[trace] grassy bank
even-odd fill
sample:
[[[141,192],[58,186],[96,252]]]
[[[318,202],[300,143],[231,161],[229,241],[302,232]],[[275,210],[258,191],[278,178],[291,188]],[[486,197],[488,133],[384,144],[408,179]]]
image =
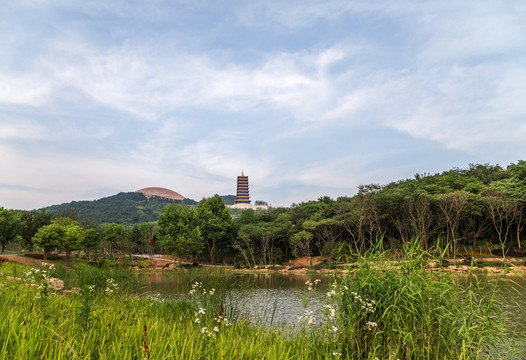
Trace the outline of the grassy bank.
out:
[[[433,274],[423,271],[421,253],[415,248],[407,250],[407,260],[398,272],[387,272],[373,269],[368,263],[382,261],[382,255],[370,254],[357,271],[332,286],[327,293],[326,317],[318,320],[307,310],[294,330],[282,327],[264,327],[247,320],[233,318],[233,312],[221,306],[229,292],[228,282],[214,275],[207,276],[205,272],[188,276],[187,290],[177,298],[167,301],[155,296],[148,297],[135,295],[139,283],[135,273],[123,268],[97,268],[78,263],[74,268],[56,267],[37,271],[18,265],[3,263],[0,268],[0,337],[0,359],[307,359],[459,359],[487,358],[491,351],[506,354],[498,345],[500,326],[497,311],[491,298],[478,296],[477,283],[461,287],[447,274]],[[44,278],[62,278],[66,289],[75,289],[69,295],[52,289],[55,283]],[[316,284],[308,283],[305,291],[316,291]]]

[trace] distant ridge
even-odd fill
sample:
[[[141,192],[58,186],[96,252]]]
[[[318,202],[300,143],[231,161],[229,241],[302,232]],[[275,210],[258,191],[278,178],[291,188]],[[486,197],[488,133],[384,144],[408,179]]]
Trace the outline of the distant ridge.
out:
[[[178,193],[169,189],[164,188],[160,187],[148,187],[138,190],[136,190],[135,193],[142,193],[145,197],[149,199],[152,197],[157,197],[169,199],[171,200],[182,201],[186,198],[185,197]]]
[[[48,206],[47,210],[51,212],[62,212],[66,211],[75,216],[81,221],[85,221],[94,226],[109,223],[117,223],[125,225],[157,221],[159,215],[165,206],[171,204],[178,204],[182,206],[196,206],[197,202],[189,198],[185,198],[178,194],[184,200],[175,200],[171,198],[161,197],[152,192],[150,199],[144,194],[140,192],[127,192],[114,195],[96,200],[86,201],[75,201],[58,205]]]

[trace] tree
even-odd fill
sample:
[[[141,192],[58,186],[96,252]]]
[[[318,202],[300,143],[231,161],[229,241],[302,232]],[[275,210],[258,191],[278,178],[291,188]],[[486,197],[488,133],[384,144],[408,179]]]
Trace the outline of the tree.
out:
[[[518,211],[518,204],[507,196],[505,193],[496,192],[490,190],[484,194],[484,199],[489,217],[498,236],[498,239],[501,246],[502,256],[504,259],[506,255],[505,246],[514,218],[515,213]]]
[[[373,245],[376,236],[382,234],[380,224],[380,220],[375,199],[373,193],[360,194],[360,193],[347,201],[342,202],[338,205],[337,210],[341,223],[353,240],[355,250],[359,255],[367,248],[366,239],[369,238],[369,246]]]
[[[34,244],[44,249],[44,259],[47,259],[49,253],[55,248],[61,248],[63,240],[66,234],[66,227],[54,221],[50,224],[44,226],[39,229],[35,235],[32,240]]]
[[[420,240],[422,249],[427,250],[429,236],[431,231],[432,221],[432,215],[429,197],[426,195],[422,194],[405,198],[405,211],[411,225],[412,233],[412,237]]]
[[[162,242],[165,248],[172,253],[178,256],[181,264],[182,257],[190,257],[194,258],[203,251],[204,244],[202,235],[199,228],[197,212],[195,209],[185,206],[178,206],[174,204],[172,205],[167,205],[160,214],[158,222],[159,227],[158,232],[162,238]]]
[[[14,240],[17,236],[19,232],[21,225],[20,219],[18,213],[14,210],[5,209],[2,207],[0,207],[0,244],[2,253],[4,253],[6,245],[10,242]]]
[[[310,257],[312,253],[314,243],[313,240],[313,234],[307,231],[303,230],[293,235],[290,238],[290,246],[292,250],[292,254],[297,258],[302,257]]]
[[[90,258],[90,251],[96,248],[98,245],[100,241],[100,234],[96,229],[92,228],[91,228],[84,231],[82,239],[82,246],[87,257]]]
[[[20,232],[22,240],[22,246],[29,248],[29,252],[33,251],[33,245],[32,239],[40,227],[50,224],[53,218],[53,214],[49,212],[48,213],[44,207],[43,209],[37,210],[24,211],[21,216],[21,221],[22,223]]]
[[[158,226],[156,223],[151,223],[145,222],[141,224],[139,228],[141,233],[141,237],[142,241],[146,243],[146,247],[149,254],[152,255],[154,251],[156,244],[156,234]]]
[[[125,229],[121,225],[114,223],[113,223],[102,226],[102,238],[103,244],[105,251],[111,255],[113,254],[113,250],[115,249],[123,251],[123,249],[128,239],[128,235]]]
[[[208,260],[213,263],[217,263],[217,256],[219,252],[225,254],[232,244],[233,238],[233,223],[232,218],[221,197],[217,194],[212,197],[202,200],[198,205],[197,212],[199,228],[203,237],[208,256]]]
[[[453,192],[436,195],[436,202],[444,217],[446,224],[446,234],[447,240],[453,250],[454,257],[456,255],[457,249],[457,240],[456,233],[469,197],[468,193],[464,191],[456,191]]]
[[[329,244],[333,246],[343,233],[345,229],[343,222],[335,218],[326,218],[317,221],[313,220],[308,220],[303,223],[303,228],[309,232],[316,237],[318,244],[318,250],[323,254],[324,245]]]
[[[81,249],[82,245],[82,242],[84,234],[84,229],[76,223],[65,226],[65,235],[62,241],[61,248],[66,251],[66,260],[69,260],[71,255],[72,251]]]

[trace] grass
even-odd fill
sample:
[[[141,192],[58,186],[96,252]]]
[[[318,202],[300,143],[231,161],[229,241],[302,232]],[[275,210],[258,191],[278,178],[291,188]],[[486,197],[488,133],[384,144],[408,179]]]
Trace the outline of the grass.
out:
[[[398,271],[385,271],[369,265],[385,261],[387,253],[369,252],[359,268],[329,289],[327,296],[326,319],[313,321],[312,314],[306,311],[295,331],[283,326],[265,326],[250,319],[237,318],[232,308],[224,304],[232,304],[231,290],[235,285],[235,275],[228,271],[197,268],[170,272],[181,288],[179,297],[167,300],[155,295],[145,296],[136,295],[140,280],[135,273],[126,268],[111,266],[94,267],[82,262],[74,263],[73,269],[57,265],[45,275],[62,278],[67,288],[79,288],[69,296],[53,292],[43,279],[42,272],[33,272],[27,277],[28,267],[7,263],[0,264],[0,321],[0,359],[243,359],[486,359],[497,347],[502,324],[498,321],[498,310],[491,296],[479,297],[480,283],[475,281],[461,287],[449,274],[424,272],[424,253],[414,246],[406,249],[406,258]],[[22,277],[19,281],[8,280],[7,276]],[[500,359],[507,349],[498,349]]]
[[[405,261],[401,262],[399,271],[379,271],[377,264],[387,258],[376,253],[366,256],[362,267],[356,272],[354,277],[347,277],[333,291],[339,307],[339,324],[343,330],[339,335],[342,346],[342,353],[356,359],[427,359],[486,358],[489,352],[499,344],[499,336],[502,332],[502,324],[499,318],[499,312],[492,295],[484,297],[480,296],[482,284],[476,279],[464,286],[460,286],[448,273],[424,272],[425,254],[415,242],[405,249]],[[375,261],[375,267],[369,265],[371,261]],[[493,291],[483,291],[487,294],[494,294]]]

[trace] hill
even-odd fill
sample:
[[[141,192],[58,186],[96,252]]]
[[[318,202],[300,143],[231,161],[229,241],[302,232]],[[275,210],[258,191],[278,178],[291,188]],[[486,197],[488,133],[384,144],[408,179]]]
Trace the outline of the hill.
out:
[[[74,212],[77,216],[79,221],[86,221],[94,226],[106,223],[131,224],[156,221],[163,208],[169,204],[178,204],[194,206],[198,203],[191,199],[185,199],[180,201],[157,197],[156,196],[148,198],[141,193],[128,192],[126,193],[122,192],[115,195],[91,201],[75,201],[58,205],[49,206],[47,210],[51,212]]]

